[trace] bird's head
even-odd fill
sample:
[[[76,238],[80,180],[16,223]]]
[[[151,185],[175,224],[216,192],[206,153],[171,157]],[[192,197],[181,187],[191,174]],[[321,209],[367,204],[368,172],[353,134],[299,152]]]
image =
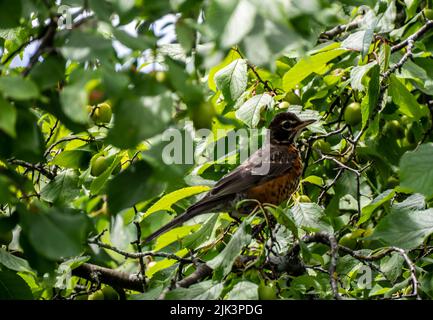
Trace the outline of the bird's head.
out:
[[[289,112],[283,112],[278,114],[277,114],[271,122],[269,127],[270,133],[270,137],[271,143],[277,144],[281,144],[286,145],[294,143],[299,135],[305,127],[311,124],[317,120],[312,119],[306,120],[302,120],[297,116],[293,113]]]

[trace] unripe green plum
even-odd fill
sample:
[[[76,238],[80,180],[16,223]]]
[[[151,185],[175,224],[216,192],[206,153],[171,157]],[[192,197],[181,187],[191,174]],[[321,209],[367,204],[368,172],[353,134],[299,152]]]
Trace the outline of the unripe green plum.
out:
[[[346,108],[344,112],[344,118],[346,123],[352,126],[355,126],[360,123],[362,119],[361,106],[358,102],[351,102]]]
[[[98,105],[97,105],[92,112],[91,115],[92,120],[97,124],[103,124],[108,123],[111,121],[112,115],[112,111],[111,106],[107,103],[102,103]]]
[[[88,300],[104,300],[104,294],[102,290],[98,290],[94,292],[88,296]]]
[[[397,138],[397,139],[401,139],[404,138],[405,134],[404,130],[400,123],[396,120],[392,120],[388,122],[387,122],[384,128],[384,131],[389,134]]]
[[[105,286],[102,290],[104,296],[104,300],[119,300],[119,295],[116,290],[109,286]]]
[[[213,106],[210,102],[206,102],[201,104],[198,108],[193,108],[191,118],[193,122],[195,128],[198,129],[204,128],[207,129],[211,129],[212,125],[213,118],[215,115],[215,111]]]
[[[97,157],[91,161],[91,175],[95,177],[96,177],[100,176],[103,172],[107,170],[110,165],[110,163],[107,157],[106,157],[102,155]]]
[[[277,291],[275,287],[272,283],[269,283],[267,286],[265,283],[261,283],[258,288],[258,293],[260,301],[261,300],[273,300],[277,299]]]

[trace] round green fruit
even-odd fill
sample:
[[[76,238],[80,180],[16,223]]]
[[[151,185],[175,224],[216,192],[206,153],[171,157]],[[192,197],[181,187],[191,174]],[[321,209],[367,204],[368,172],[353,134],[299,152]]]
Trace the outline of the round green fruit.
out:
[[[342,237],[340,238],[339,243],[341,245],[347,247],[351,249],[355,249],[357,244],[357,240],[356,239],[353,235],[352,233],[347,233],[349,234],[346,234]]]
[[[113,288],[109,286],[105,286],[102,290],[104,297],[105,300],[119,300],[119,296],[117,292]]]
[[[212,126],[213,117],[215,116],[215,112],[214,108],[212,104],[208,102],[204,103],[203,103],[197,108],[193,108],[191,118],[196,129],[200,129],[204,128],[209,130]]]
[[[77,296],[76,295],[75,300],[89,300],[89,295],[87,294],[81,294]]]
[[[397,120],[390,120],[385,126],[384,131],[397,138],[397,139],[401,139],[404,138],[405,134],[404,130],[401,125]]]
[[[276,289],[272,284],[268,285],[265,285],[267,284],[263,283],[259,285],[258,290],[259,299],[262,300],[273,300],[277,299],[277,294]]]
[[[111,106],[107,103],[101,103],[95,107],[95,109],[91,115],[93,121],[97,124],[101,124],[108,123],[111,121],[112,115],[112,111]]]
[[[94,292],[88,296],[88,300],[104,300],[104,294],[102,290],[98,290]]]
[[[162,83],[166,82],[167,78],[166,72],[161,71],[157,71],[155,74],[155,78],[157,82]]]
[[[361,122],[362,118],[361,109],[361,105],[357,102],[351,102],[346,108],[344,112],[344,118],[346,123],[352,126],[355,126]]]
[[[291,105],[301,105],[302,103],[302,102],[299,96],[294,93],[294,92],[291,91],[287,93],[284,98],[284,101],[288,102]]]
[[[12,230],[8,230],[10,231],[0,233],[0,245],[9,245],[13,238],[13,234]]]
[[[95,177],[97,177],[101,175],[105,170],[107,170],[110,165],[110,163],[107,157],[101,155],[91,161],[91,175]]]

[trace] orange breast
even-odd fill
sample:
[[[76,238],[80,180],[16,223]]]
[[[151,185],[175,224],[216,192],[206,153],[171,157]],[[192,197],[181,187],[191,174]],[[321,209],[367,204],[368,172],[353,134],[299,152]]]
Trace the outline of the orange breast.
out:
[[[302,173],[302,163],[300,157],[298,157],[290,164],[287,165],[291,167],[286,174],[271,180],[267,182],[255,187],[250,189],[247,193],[247,199],[255,199],[263,203],[268,203],[278,205],[284,201],[289,199],[292,194],[297,190],[299,182],[300,177]]]

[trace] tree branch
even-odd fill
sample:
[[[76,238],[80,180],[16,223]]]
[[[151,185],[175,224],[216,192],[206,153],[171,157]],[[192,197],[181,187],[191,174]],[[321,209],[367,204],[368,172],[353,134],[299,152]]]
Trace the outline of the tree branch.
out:
[[[417,40],[433,27],[433,20],[427,20],[423,26],[413,34],[410,36],[405,40],[391,47],[391,53],[393,53],[403,48],[408,45],[411,41],[414,42]]]
[[[72,271],[72,275],[79,277],[92,281],[95,281],[95,277],[102,283],[112,286],[136,291],[143,292],[143,288],[142,281],[137,275],[133,275],[125,272],[118,271],[103,267],[88,263],[84,263]]]

